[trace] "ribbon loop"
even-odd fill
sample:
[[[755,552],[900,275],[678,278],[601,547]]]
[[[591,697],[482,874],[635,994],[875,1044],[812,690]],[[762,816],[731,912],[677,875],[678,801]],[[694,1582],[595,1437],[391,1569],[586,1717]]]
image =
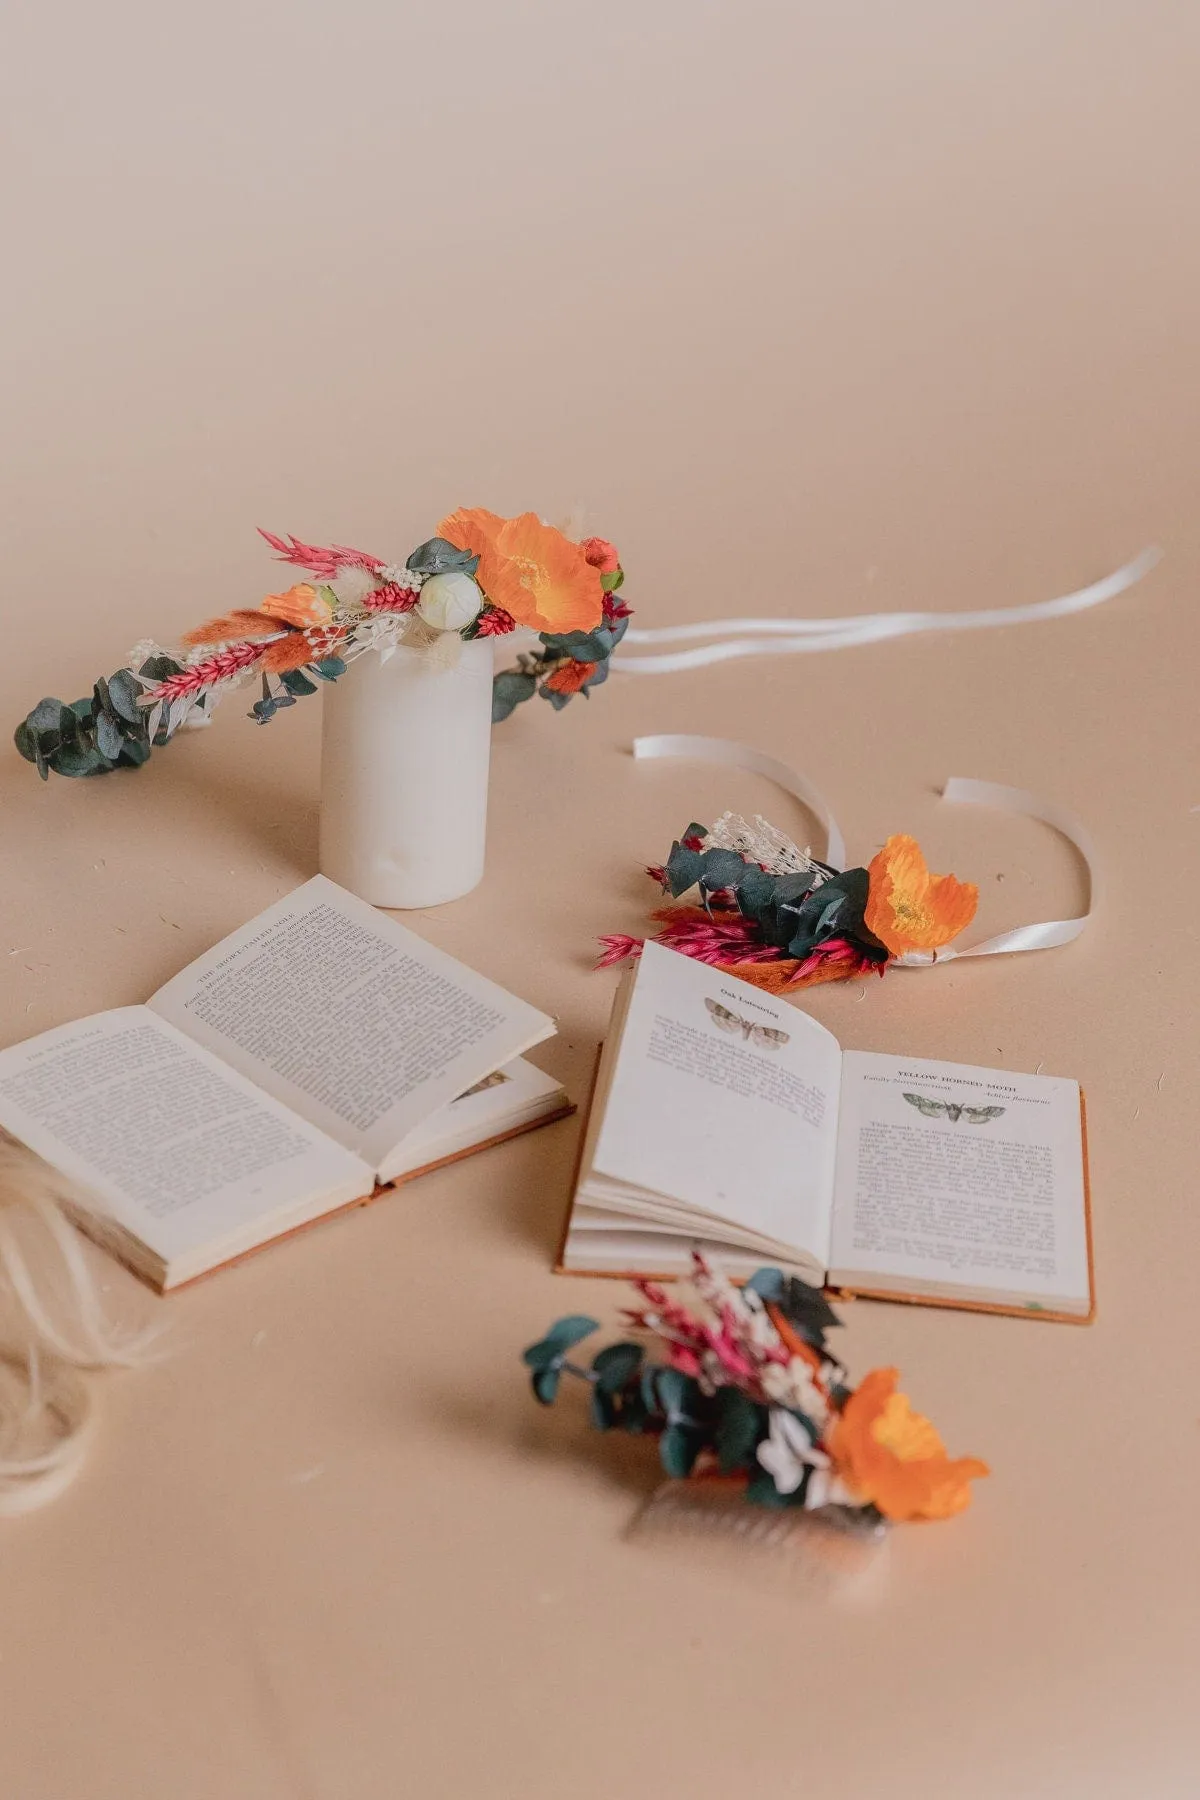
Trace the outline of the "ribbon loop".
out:
[[[951,777],[943,789],[943,799],[954,802],[986,805],[1038,820],[1059,832],[1073,847],[1082,861],[1087,875],[1088,897],[1085,913],[1071,919],[1044,921],[1017,927],[972,946],[959,949],[952,944],[928,959],[940,962],[969,957],[1016,953],[1053,947],[1071,942],[1082,934],[1094,909],[1097,884],[1094,846],[1085,828],[1059,805],[1045,802],[1026,790],[965,778]],[[895,966],[917,966],[918,958],[914,955],[899,958]]]
[[[844,837],[825,798],[814,786],[783,762],[735,741],[702,736],[662,734],[636,738],[633,743],[633,756],[640,760],[681,757],[742,769],[765,776],[798,800],[814,814],[826,835],[826,861],[839,869],[845,866],[846,854]]]

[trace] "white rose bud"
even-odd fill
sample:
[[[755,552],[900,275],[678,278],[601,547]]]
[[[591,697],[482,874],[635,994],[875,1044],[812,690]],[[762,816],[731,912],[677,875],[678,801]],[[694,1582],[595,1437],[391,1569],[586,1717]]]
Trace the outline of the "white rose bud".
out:
[[[459,570],[430,576],[423,585],[416,610],[425,623],[438,631],[461,631],[477,617],[483,605],[483,594],[477,583],[469,576]]]

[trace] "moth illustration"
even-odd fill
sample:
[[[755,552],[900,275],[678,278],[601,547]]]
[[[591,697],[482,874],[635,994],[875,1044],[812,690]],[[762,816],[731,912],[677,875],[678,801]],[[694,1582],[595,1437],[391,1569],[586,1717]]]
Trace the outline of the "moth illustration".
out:
[[[727,1008],[711,998],[706,998],[705,1004],[712,1019],[717,1028],[727,1033],[741,1033],[744,1039],[761,1048],[774,1051],[790,1041],[790,1033],[779,1029],[766,1026],[744,1018],[738,1013]]]
[[[1005,1114],[1006,1108],[1001,1106],[974,1107],[958,1103],[934,1100],[931,1096],[904,1091],[903,1098],[925,1116],[930,1118],[944,1116],[952,1123],[957,1124],[964,1116],[969,1124],[976,1125],[985,1124]]]

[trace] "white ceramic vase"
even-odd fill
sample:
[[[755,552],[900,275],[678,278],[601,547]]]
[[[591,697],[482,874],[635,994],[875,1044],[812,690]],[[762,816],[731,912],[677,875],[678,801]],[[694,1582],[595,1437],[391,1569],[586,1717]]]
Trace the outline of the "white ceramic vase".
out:
[[[460,897],[477,886],[483,875],[491,733],[493,645],[487,638],[464,642],[457,665],[441,669],[424,653],[400,646],[386,662],[371,651],[357,658],[336,682],[324,688],[319,856],[321,872],[374,905],[391,908],[424,908]]]

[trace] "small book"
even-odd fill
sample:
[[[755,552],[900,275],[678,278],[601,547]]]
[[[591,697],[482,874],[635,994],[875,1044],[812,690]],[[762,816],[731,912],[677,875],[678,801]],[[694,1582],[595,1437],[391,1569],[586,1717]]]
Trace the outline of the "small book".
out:
[[[0,1126],[70,1178],[95,1203],[102,1241],[159,1291],[171,1289],[393,1184],[573,1111],[561,1086],[520,1055],[555,1032],[554,1021],[320,875],[203,954],[142,1005],[111,1010],[50,1031],[0,1053]]]
[[[692,1247],[713,1252],[736,1278],[767,1262],[845,1293],[1085,1321],[1094,1316],[1083,1099],[1073,1080],[847,1050],[818,1021],[765,991],[651,943],[619,991],[601,1059],[559,1266],[562,1272],[670,1277],[687,1269]]]

